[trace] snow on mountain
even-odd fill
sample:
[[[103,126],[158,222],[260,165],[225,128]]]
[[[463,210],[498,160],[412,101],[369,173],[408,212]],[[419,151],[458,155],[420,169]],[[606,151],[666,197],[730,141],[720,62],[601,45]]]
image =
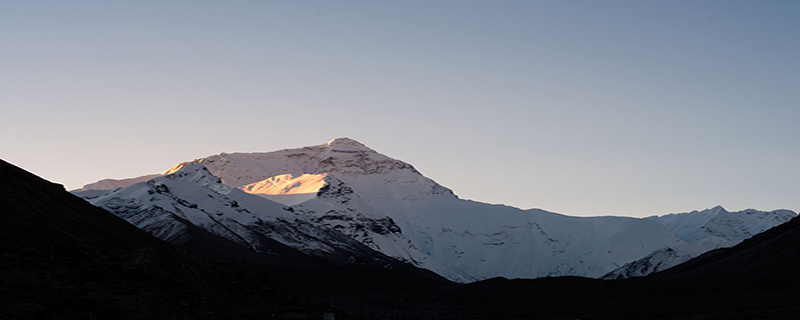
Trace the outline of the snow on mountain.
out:
[[[296,177],[290,174],[276,176],[257,182],[240,187],[240,189],[252,194],[314,194],[327,183],[324,179],[326,175],[324,174],[315,175],[311,174],[303,174],[302,176]]]
[[[670,215],[643,219],[624,217],[572,217],[537,209],[527,210],[460,199],[449,189],[424,176],[410,164],[385,156],[352,139],[340,138],[320,145],[260,153],[223,153],[196,160],[190,164],[206,178],[181,178],[184,187],[171,186],[177,174],[189,170],[177,166],[139,186],[131,185],[104,195],[95,190],[82,191],[82,196],[121,215],[140,226],[167,225],[150,211],[171,207],[170,214],[195,219],[196,224],[255,248],[259,247],[251,233],[257,226],[266,224],[293,231],[301,224],[322,234],[319,239],[331,239],[339,236],[396,259],[431,270],[454,281],[471,281],[501,276],[508,278],[528,278],[571,275],[599,277],[659,250],[664,253],[652,255],[651,260],[664,256],[682,257],[683,250],[692,254],[715,246],[733,236],[758,233],[760,228],[784,221],[783,213],[777,218],[753,211],[743,217],[726,215],[715,209],[683,215]],[[279,232],[261,234],[306,251],[302,242],[321,251],[332,250],[333,242],[312,240],[316,235],[301,239]],[[186,209],[177,199],[141,196],[162,184],[182,194],[178,198],[197,204],[197,208]],[[248,214],[225,208],[225,197],[237,202]],[[222,204],[201,203],[196,197],[214,199]],[[134,206],[133,214],[126,214],[126,205]],[[181,233],[163,228],[163,233]]]
[[[328,174],[344,181],[364,199],[390,199],[394,200],[413,199],[441,193],[452,196],[452,191],[423,176],[410,164],[382,155],[358,142],[348,138],[340,138],[321,145],[263,153],[243,153],[219,154],[204,158],[204,163],[213,174],[221,178],[224,183],[237,188],[287,174],[300,178],[305,174],[311,175]]]
[[[638,260],[629,263],[601,277],[605,279],[618,279],[636,276],[643,276],[669,268],[691,259],[713,249],[731,247],[752,236],[788,221],[798,214],[789,210],[761,211],[751,209],[735,212],[729,212],[720,206],[700,211],[649,217],[645,219],[658,222],[675,234],[680,237],[684,244],[669,246],[657,250]]]
[[[279,204],[222,184],[221,180],[209,173],[200,160],[175,166],[168,174],[122,188],[112,189],[101,195],[94,194],[86,199],[92,203],[106,209],[159,238],[168,242],[179,245],[187,240],[189,226],[198,226],[216,235],[260,253],[268,255],[279,254],[271,251],[268,241],[274,240],[312,256],[318,257],[335,263],[350,262],[365,258],[379,260],[381,256],[358,242],[337,232],[320,227]],[[80,196],[84,196],[83,192],[76,192]]]
[[[501,276],[509,278],[529,278],[551,276],[574,275],[596,277],[667,244],[677,243],[681,240],[658,224],[634,218],[618,217],[593,217],[589,218],[571,217],[540,210],[522,210],[510,207],[442,197],[442,198],[411,202],[391,208],[388,203],[371,204],[388,213],[407,231],[406,236],[424,252],[474,280]]]
[[[709,237],[715,237],[731,241],[739,242],[743,240],[789,220],[798,214],[789,210],[761,211],[751,209],[735,212],[729,212],[720,206],[700,211],[693,211],[688,213],[670,214],[645,218],[659,222],[682,239],[688,243],[693,243]]]
[[[101,180],[85,185],[81,188],[73,190],[71,192],[80,192],[92,190],[108,190],[116,188],[121,188],[126,187],[133,184],[146,181],[155,177],[161,176],[163,174],[151,174],[148,175],[132,178],[116,180],[117,179],[105,179]]]
[[[180,164],[160,173],[146,175],[132,178],[120,179],[104,179],[85,185],[79,189],[71,190],[70,192],[103,191],[118,188],[123,188],[137,183],[144,182],[153,178],[170,174],[180,169],[183,164]],[[95,193],[96,194],[102,194],[100,193]]]
[[[388,255],[432,270],[452,279],[476,280],[499,276],[512,277],[533,277],[567,275],[600,276],[624,263],[638,258],[660,247],[680,240],[659,224],[632,218],[615,217],[583,218],[568,217],[540,210],[526,211],[511,207],[491,205],[459,199],[453,192],[424,176],[410,164],[383,155],[351,139],[341,138],[321,145],[263,153],[238,153],[214,155],[203,159],[203,164],[226,184],[279,201],[285,190],[304,190],[302,194],[308,194],[320,185],[319,178],[327,182],[323,186],[339,190],[334,196],[322,196],[329,193],[316,189],[319,196],[304,202],[293,203],[293,209],[313,217],[319,222],[335,227],[367,245]],[[376,221],[393,221],[386,230],[399,230],[383,234],[363,227]],[[259,189],[251,186],[268,186]]]
[[[393,219],[379,212],[362,201],[358,195],[347,184],[329,175],[326,179],[326,185],[320,189],[314,198],[297,205],[291,206],[293,211],[311,219],[314,223],[319,223],[353,238],[372,249],[404,262],[427,269],[454,281],[466,281],[465,277],[418,250],[404,235],[401,228],[397,225]]]
[[[734,246],[737,242],[722,239],[714,237],[710,237],[691,244],[683,244],[664,247],[656,250],[640,259],[628,263],[600,277],[602,279],[622,279],[632,277],[640,277],[664,270],[689,260],[701,254],[714,249],[730,247]]]
[[[317,192],[328,182],[325,180],[326,174],[304,174],[298,177],[288,174],[280,175],[239,187],[239,189],[251,194],[255,194],[286,205],[291,205],[298,204],[316,197]]]
[[[693,258],[693,256],[679,251],[670,247],[664,247],[653,252],[642,258],[632,262],[627,263],[623,266],[599,278],[608,280],[619,279],[623,279],[631,277],[640,277],[663,270]]]

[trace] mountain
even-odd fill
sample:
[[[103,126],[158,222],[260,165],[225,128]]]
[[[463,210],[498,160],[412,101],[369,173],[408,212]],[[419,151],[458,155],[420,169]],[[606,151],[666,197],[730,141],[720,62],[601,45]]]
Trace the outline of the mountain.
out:
[[[714,250],[673,268],[644,277],[615,280],[604,280],[570,276],[520,279],[493,278],[460,285],[421,289],[410,293],[378,294],[373,290],[371,294],[341,295],[337,300],[337,305],[357,302],[355,310],[368,310],[385,318],[532,319],[696,319],[700,320],[723,319],[797,319],[800,314],[797,299],[800,295],[800,259],[796,251],[800,242],[800,217],[750,238],[731,248]],[[322,284],[326,280],[318,277],[314,281]]]
[[[721,319],[797,319],[800,314],[797,299],[800,295],[800,256],[797,249],[800,245],[800,218],[793,219],[745,240],[733,247],[711,251],[677,266],[648,276],[617,280],[603,280],[578,277],[552,277],[533,279],[516,279],[494,278],[399,299],[390,310],[395,313],[416,315],[437,310],[439,318],[464,317],[472,319],[698,319],[702,320]],[[387,299],[379,299],[369,304],[389,303]]]
[[[71,194],[67,193],[62,185],[49,182],[4,161],[0,160],[0,191],[1,197],[0,208],[3,229],[20,231],[19,237],[33,236],[31,241],[50,241],[57,239],[62,242],[64,247],[71,247],[69,251],[78,254],[88,254],[94,250],[135,250],[150,246],[161,244],[162,242],[105,211],[90,205]],[[10,243],[3,241],[4,246]]]
[[[165,243],[116,216],[69,193],[61,185],[49,182],[0,159],[0,272],[0,319],[263,319],[291,307],[301,307],[318,313],[329,312],[330,308],[316,306],[284,290],[264,275],[244,269],[211,266],[185,251]],[[209,237],[205,243],[218,243]]]
[[[691,227],[709,219],[701,212],[688,213],[684,218],[642,219],[623,217],[572,217],[537,209],[527,210],[460,199],[449,189],[424,176],[410,164],[386,156],[352,139],[340,138],[320,145],[261,153],[221,153],[180,165],[151,178],[105,181],[103,185],[114,185],[116,189],[102,190],[102,184],[89,184],[75,193],[169,242],[179,243],[188,225],[193,225],[260,253],[268,253],[263,244],[269,239],[329,262],[337,263],[362,257],[357,263],[399,261],[432,271],[451,280],[465,282],[499,277],[530,278],[571,275],[599,277],[657,250],[688,245],[693,231],[696,238],[703,233]],[[767,215],[753,215],[765,225],[780,222]]]
[[[657,221],[689,244],[712,238],[738,242],[753,236],[777,225],[787,222],[797,214],[789,210],[777,210],[768,212],[751,209],[735,212],[729,212],[720,205],[710,209],[685,213],[656,216],[645,218]]]
[[[339,232],[300,215],[292,209],[271,201],[222,184],[220,179],[212,175],[199,160],[181,164],[152,179],[102,193],[93,192],[88,198],[91,202],[104,208],[164,241],[195,251],[202,256],[209,256],[209,247],[191,244],[198,241],[198,233],[220,237],[247,250],[250,255],[227,254],[227,261],[261,264],[274,267],[304,267],[309,268],[351,264],[362,265],[375,265],[392,268],[405,268],[404,264],[371,249],[360,242]],[[225,261],[225,256],[220,256],[216,261]],[[377,223],[372,229],[384,226]]]
[[[649,217],[645,219],[657,221],[682,239],[685,243],[661,248],[640,259],[628,263],[619,268],[604,275],[601,279],[618,279],[636,276],[643,276],[667,269],[714,249],[730,247],[770,228],[785,223],[797,215],[793,212],[788,210],[777,210],[768,212],[751,209],[735,212],[729,212],[720,206],[705,210],[692,212]]]
[[[747,277],[755,281],[767,281],[773,284],[777,283],[791,286],[797,288],[800,283],[800,255],[797,250],[800,246],[800,218],[796,217],[785,223],[758,234],[730,248],[726,248],[710,251],[684,263],[651,276],[658,279],[668,279],[684,277],[691,278],[717,276],[736,276]]]

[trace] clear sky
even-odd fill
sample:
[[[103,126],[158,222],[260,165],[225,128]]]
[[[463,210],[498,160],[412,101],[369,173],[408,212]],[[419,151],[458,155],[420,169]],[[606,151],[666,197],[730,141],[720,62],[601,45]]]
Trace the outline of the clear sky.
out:
[[[462,198],[583,216],[598,215],[648,216],[724,205],[728,210],[800,208],[800,1],[457,1],[0,1],[0,157],[70,189],[104,178],[125,178],[163,171],[178,163],[222,152],[259,152],[321,144],[337,137],[351,137],[386,155],[409,162],[427,176],[454,190]]]

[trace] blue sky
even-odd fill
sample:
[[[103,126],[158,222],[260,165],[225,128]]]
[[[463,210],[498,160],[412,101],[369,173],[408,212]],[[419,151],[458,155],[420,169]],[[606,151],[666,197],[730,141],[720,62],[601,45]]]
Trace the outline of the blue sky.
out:
[[[797,127],[800,109],[800,1],[130,1],[0,2],[0,107],[2,111],[0,157],[71,189],[102,178],[124,178],[162,171],[177,163],[222,152],[256,152],[321,144],[337,137],[351,137],[389,156],[410,162],[427,176],[454,190],[462,198],[576,215],[614,215],[643,216],[723,206],[732,211],[747,208],[800,210],[800,141]]]

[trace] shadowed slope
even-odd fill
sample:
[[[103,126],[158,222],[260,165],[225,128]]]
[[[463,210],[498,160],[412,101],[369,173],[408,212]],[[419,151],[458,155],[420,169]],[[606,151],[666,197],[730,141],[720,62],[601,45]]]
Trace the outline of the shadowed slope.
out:
[[[63,246],[78,249],[110,249],[117,250],[134,249],[162,243],[162,242],[106,211],[90,205],[83,200],[65,191],[62,185],[51,183],[4,161],[0,160],[0,194],[3,198],[0,202],[0,218],[3,222],[3,228],[11,229],[51,240],[58,240]]]
[[[281,308],[290,305],[309,307],[305,302],[283,291],[263,275],[240,269],[223,269],[211,267],[182,250],[166,244],[104,210],[100,209],[65,191],[61,185],[51,183],[10,164],[0,160],[0,319],[243,319],[263,319],[279,312]]]
[[[795,218],[790,221],[759,234],[731,248],[719,249],[709,252],[689,261],[654,275],[655,278],[670,278],[708,276],[726,274],[753,277],[764,277],[773,279],[777,282],[784,283],[789,282],[800,285],[800,218]]]

